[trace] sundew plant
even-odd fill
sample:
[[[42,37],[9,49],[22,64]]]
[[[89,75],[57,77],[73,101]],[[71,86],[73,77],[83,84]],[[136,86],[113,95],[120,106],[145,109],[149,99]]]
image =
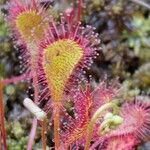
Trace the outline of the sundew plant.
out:
[[[19,54],[19,60],[21,65],[20,76],[15,76],[11,78],[0,80],[0,150],[5,150],[9,149],[16,150],[12,147],[8,148],[7,143],[6,122],[5,124],[3,102],[3,88],[9,84],[19,83],[17,82],[25,81],[30,84],[29,89],[33,90],[32,96],[24,97],[22,104],[28,112],[32,114],[32,125],[30,133],[28,135],[28,141],[25,146],[27,150],[33,150],[35,139],[37,132],[37,128],[40,127],[41,135],[41,145],[38,147],[44,150],[48,149],[63,150],[80,150],[134,150],[140,143],[150,141],[150,102],[148,96],[125,97],[121,94],[122,86],[118,79],[112,79],[106,78],[94,84],[92,76],[87,77],[86,71],[91,68],[94,61],[100,54],[103,49],[101,36],[96,32],[95,28],[82,22],[82,16],[86,7],[84,1],[78,0],[68,4],[67,1],[60,1],[58,5],[65,5],[59,14],[55,15],[52,1],[28,0],[9,0],[7,4],[7,13],[5,17],[13,43]],[[53,141],[53,147],[49,147],[48,141]]]

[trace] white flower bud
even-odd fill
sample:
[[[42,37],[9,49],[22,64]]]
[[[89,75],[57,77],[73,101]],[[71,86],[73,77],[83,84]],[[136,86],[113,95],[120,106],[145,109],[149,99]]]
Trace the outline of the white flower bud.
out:
[[[27,98],[25,98],[23,103],[26,108],[39,120],[42,121],[46,118],[46,113],[34,103],[31,99]]]

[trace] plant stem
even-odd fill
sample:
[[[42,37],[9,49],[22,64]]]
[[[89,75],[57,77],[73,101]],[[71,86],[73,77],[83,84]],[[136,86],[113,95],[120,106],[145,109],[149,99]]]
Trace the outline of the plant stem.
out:
[[[32,129],[31,129],[29,138],[28,143],[27,150],[32,150],[33,142],[34,144],[34,139],[36,134],[37,124],[37,119],[33,119],[32,125]],[[37,82],[37,77],[34,72],[36,71],[32,70],[32,77],[33,83],[32,83],[34,90],[34,97],[33,101],[34,101],[36,105],[38,101],[38,96],[39,90],[37,86],[39,86],[37,84],[38,80]]]
[[[34,144],[34,139],[36,134],[37,124],[37,119],[34,118],[32,122],[32,127],[30,133],[30,135],[28,141],[27,150],[32,150],[33,142]],[[32,84],[34,89],[34,97],[33,101],[34,101],[36,105],[38,101],[38,96],[39,90],[37,86],[39,86],[37,84],[38,80],[37,82],[37,77],[35,73],[35,72],[34,68],[32,71],[31,69],[32,74],[32,78],[33,82]]]
[[[37,120],[35,117],[32,122],[32,128],[30,132],[28,143],[27,148],[27,150],[32,150],[32,147],[34,140],[36,132],[37,124]]]
[[[78,0],[78,12],[77,21],[80,21],[81,17],[81,8],[82,0]]]
[[[32,82],[34,90],[34,101],[36,105],[38,102],[38,98],[39,100],[38,96],[39,92],[38,84],[38,80],[35,70],[36,69],[32,70],[33,74],[33,78],[32,76],[33,80],[33,84]]]
[[[45,136],[46,132],[46,120],[42,120],[44,121],[41,121],[42,131],[41,130],[42,143],[42,150],[46,150],[46,134]]]
[[[38,119],[41,124],[41,134],[42,144],[43,150],[46,150],[46,135],[45,137],[46,129],[46,113],[34,103],[31,99],[27,98],[25,98],[23,103],[26,108],[37,118],[33,120],[32,127],[30,134],[29,143],[28,141],[29,145],[28,143],[28,149],[26,150],[31,150],[32,148],[32,144],[33,146],[34,139],[36,132],[37,125],[37,121]]]
[[[37,48],[36,41],[33,40],[30,44],[27,45],[27,47],[30,52],[31,60],[30,59],[31,63],[31,74],[32,84],[34,91],[33,102],[34,100],[35,104],[37,104],[39,99],[38,95],[39,97],[39,93],[38,80],[36,69],[37,69],[36,67],[38,66],[36,65],[37,63],[37,54],[34,52],[37,52]],[[37,119],[33,119],[32,126],[32,128],[30,132],[30,136],[28,142],[28,146],[29,146],[27,150],[31,150],[32,148],[32,147],[36,133],[37,125]]]
[[[5,119],[4,115],[4,111],[3,98],[3,84],[0,80],[0,133],[2,137],[1,141],[2,140],[1,142],[0,140],[0,145],[3,140],[3,144],[1,145],[4,145],[4,149],[7,150],[6,137],[5,122],[4,117]]]
[[[57,149],[59,147],[60,143],[60,137],[59,133],[60,121],[59,123],[60,117],[60,103],[58,102],[59,103],[55,102],[54,105],[53,117],[54,119],[54,135],[55,149]]]
[[[97,120],[100,116],[100,114],[107,110],[107,109],[112,108],[113,110],[113,112],[114,114],[118,112],[118,106],[115,104],[111,102],[109,103],[107,103],[103,105],[96,111],[91,120],[88,126],[87,131],[87,135],[86,139],[85,150],[89,150],[91,140],[93,131],[93,127]]]
[[[19,76],[12,77],[9,79],[3,79],[1,82],[5,85],[13,83],[17,83],[21,81],[26,80],[28,78],[30,78],[30,74],[29,73],[25,73]]]

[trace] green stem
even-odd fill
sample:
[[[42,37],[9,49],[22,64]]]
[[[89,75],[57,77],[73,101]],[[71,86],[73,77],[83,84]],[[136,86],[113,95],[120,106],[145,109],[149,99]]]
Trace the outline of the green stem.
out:
[[[104,112],[106,110],[110,108],[114,109],[113,110],[113,112],[115,115],[118,111],[118,106],[114,103],[110,102],[110,103],[105,104],[100,107],[95,113],[92,118],[87,128],[87,135],[86,139],[85,150],[89,150],[91,140],[93,131],[93,127],[97,120],[100,116],[100,114]]]

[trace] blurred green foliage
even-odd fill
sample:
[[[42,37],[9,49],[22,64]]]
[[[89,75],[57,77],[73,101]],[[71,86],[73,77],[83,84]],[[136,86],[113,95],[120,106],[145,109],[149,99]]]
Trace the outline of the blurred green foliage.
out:
[[[146,61],[150,60],[150,17],[149,15],[146,19],[140,12],[134,14],[132,23],[134,30],[133,28],[133,33],[132,31],[130,35],[127,31],[124,31],[122,37],[123,39],[127,39],[127,40],[129,47],[130,48],[134,50],[134,55],[138,57],[144,61]]]

